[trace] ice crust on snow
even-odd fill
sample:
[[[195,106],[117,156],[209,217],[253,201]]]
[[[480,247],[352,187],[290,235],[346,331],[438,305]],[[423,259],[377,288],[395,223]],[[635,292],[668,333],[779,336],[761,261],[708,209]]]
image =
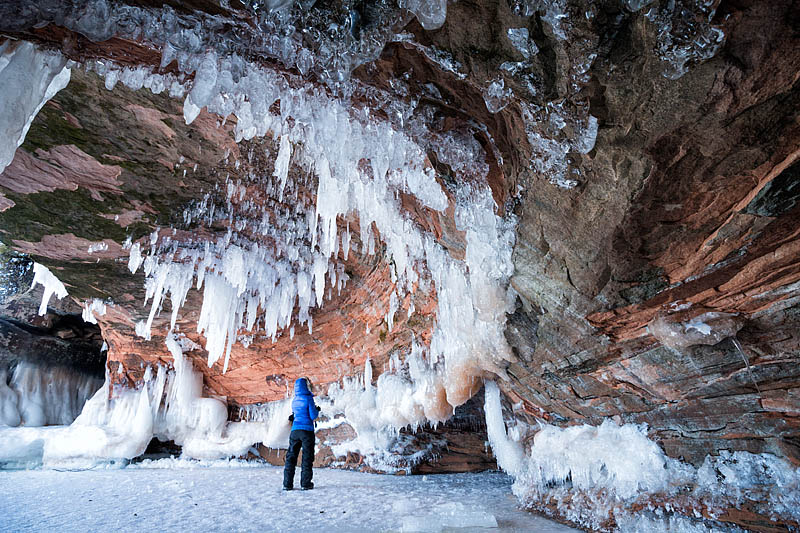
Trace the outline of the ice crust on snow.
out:
[[[10,164],[18,147],[23,143],[29,127],[40,110],[55,94],[66,86],[70,79],[70,69],[66,66],[67,60],[61,54],[41,50],[30,42],[7,39],[4,43],[0,44],[0,107],[3,111],[0,115],[0,130],[2,134],[0,144],[0,173]]]
[[[447,528],[498,528],[497,518],[480,506],[472,506],[468,507],[459,502],[451,502],[427,508],[422,514],[415,513],[404,518],[399,531],[403,533],[419,532],[430,533],[438,533]],[[399,511],[412,511],[403,505],[408,502],[400,502],[395,503],[394,508]]]
[[[44,315],[47,311],[47,307],[51,296],[55,294],[58,299],[62,299],[69,294],[62,282],[46,267],[38,263],[34,263],[33,267],[34,273],[34,278],[31,286],[34,287],[38,284],[42,285],[44,290],[40,306],[38,312],[39,315]]]

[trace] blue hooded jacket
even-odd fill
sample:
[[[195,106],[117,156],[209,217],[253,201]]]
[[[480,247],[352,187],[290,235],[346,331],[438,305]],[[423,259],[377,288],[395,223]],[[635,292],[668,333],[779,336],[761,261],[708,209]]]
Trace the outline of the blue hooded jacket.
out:
[[[305,430],[314,431],[314,426],[313,422],[318,416],[318,411],[315,405],[313,396],[309,389],[305,378],[298,378],[294,385],[294,397],[292,403],[292,409],[294,416],[294,420],[292,426],[292,430],[300,429]]]

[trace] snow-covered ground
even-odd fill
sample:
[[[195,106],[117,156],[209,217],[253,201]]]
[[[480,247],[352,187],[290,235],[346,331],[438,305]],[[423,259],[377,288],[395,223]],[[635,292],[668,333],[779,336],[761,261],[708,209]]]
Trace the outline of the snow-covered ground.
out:
[[[314,469],[314,491],[281,491],[282,467],[220,461],[207,463],[168,459],[145,462],[122,469],[99,469],[80,471],[34,470],[0,472],[0,531],[301,531],[352,532],[401,531],[487,531],[556,533],[576,530],[517,509],[510,489],[511,478],[499,472],[426,476],[386,476],[327,469]],[[484,528],[481,524],[490,525],[495,519],[498,527]]]

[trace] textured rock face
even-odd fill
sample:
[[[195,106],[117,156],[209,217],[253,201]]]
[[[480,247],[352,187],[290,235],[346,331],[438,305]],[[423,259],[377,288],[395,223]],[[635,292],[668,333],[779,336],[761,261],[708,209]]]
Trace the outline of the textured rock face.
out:
[[[388,44],[378,58],[353,70],[353,78],[402,100],[418,102],[416,113],[441,131],[471,134],[486,152],[487,180],[499,212],[513,212],[518,219],[511,285],[517,296],[504,333],[515,357],[500,385],[519,418],[564,426],[605,420],[647,424],[652,437],[668,455],[699,466],[707,456],[725,450],[770,453],[800,465],[800,204],[800,122],[798,5],[788,2],[716,2],[709,13],[686,1],[687,13],[707,20],[685,30],[699,42],[718,26],[726,37],[716,54],[696,54],[686,65],[675,59],[682,22],[676,15],[666,38],[662,19],[671,13],[659,2],[634,12],[630,2],[569,2],[562,25],[550,23],[548,11],[524,17],[526,2],[457,2],[449,5],[444,27],[428,32],[410,17],[393,29],[411,36]],[[0,230],[5,243],[51,267],[78,298],[112,298],[115,304],[99,319],[116,383],[132,387],[140,383],[148,365],[171,363],[163,340],[169,329],[169,303],[153,324],[150,341],[134,335],[135,323],[147,317],[142,277],[128,274],[125,238],[145,243],[154,229],[178,225],[182,209],[232,178],[242,179],[276,157],[274,144],[259,139],[235,144],[232,124],[204,111],[187,127],[179,100],[119,86],[107,93],[98,75],[75,71],[70,85],[43,108],[13,162],[0,177]],[[385,318],[394,284],[391,267],[380,253],[339,255],[350,281],[312,314],[315,327],[273,340],[261,335],[234,347],[227,373],[220,362],[208,369],[204,338],[196,332],[202,299],[192,290],[177,320],[178,330],[192,342],[187,354],[204,374],[208,392],[227,397],[230,407],[282,399],[295,376],[306,375],[322,387],[360,373],[368,357],[379,374],[415,342],[428,346],[437,304],[434,290],[417,291],[400,303],[391,331]],[[13,35],[60,48],[75,61],[112,57],[121,64],[159,67],[162,52],[148,43],[115,38],[94,42],[56,25],[34,28],[9,27]],[[444,215],[423,207],[409,195],[403,206],[456,258],[464,258],[466,243],[454,220],[454,197]],[[478,458],[483,437],[458,437],[456,424],[418,437],[462,443]],[[763,509],[745,509],[723,515],[718,519],[768,531]],[[158,238],[194,238],[224,233],[223,223],[161,231]],[[570,117],[597,119],[597,142],[555,146],[584,127]],[[454,168],[431,148],[427,159],[443,183],[453,180]],[[479,373],[472,373],[459,398],[480,389]],[[447,455],[437,465],[416,465],[413,471],[449,469]],[[89,253],[90,245],[103,241],[107,247]],[[361,464],[361,457],[349,456],[345,463]],[[367,246],[353,233],[357,249]],[[259,198],[250,188],[242,198]]]
[[[642,69],[637,82],[623,72],[596,72],[597,112],[606,116],[595,149],[586,159],[593,173],[581,191],[555,195],[535,187],[524,204],[515,253],[517,272],[512,283],[526,302],[510,320],[509,338],[523,360],[511,367],[518,385],[509,388],[556,420],[595,419],[619,414],[623,420],[647,422],[671,455],[698,462],[710,451],[725,449],[768,451],[798,460],[794,414],[768,408],[771,391],[797,387],[796,285],[800,271],[797,252],[798,215],[792,190],[778,185],[792,180],[798,149],[796,113],[797,71],[784,59],[797,57],[797,40],[785,22],[797,6],[773,9],[757,5],[731,7],[725,26],[727,39],[720,55],[675,82],[658,77],[649,61],[636,63],[634,47],[629,68]],[[669,323],[677,335],[673,343],[658,334],[659,326]],[[769,34],[756,30],[767,25],[786,29]]]

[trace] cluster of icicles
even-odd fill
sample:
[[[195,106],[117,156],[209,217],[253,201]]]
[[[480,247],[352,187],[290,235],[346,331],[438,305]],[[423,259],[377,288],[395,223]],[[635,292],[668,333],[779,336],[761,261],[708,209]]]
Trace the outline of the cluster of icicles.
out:
[[[474,171],[484,181],[466,185],[450,199],[439,183],[418,142],[386,121],[377,120],[367,107],[349,106],[316,87],[235,58],[218,56],[213,51],[202,56],[184,106],[185,119],[190,123],[202,107],[223,116],[235,115],[237,139],[270,136],[278,149],[269,185],[280,200],[292,184],[291,167],[315,177],[316,203],[311,206],[296,205],[287,220],[236,215],[229,202],[243,184],[229,184],[227,209],[234,214],[229,233],[213,242],[194,243],[162,242],[156,234],[150,241],[150,255],[143,255],[147,242],[132,243],[129,266],[133,272],[143,264],[147,277],[147,297],[152,299],[149,318],[137,325],[137,332],[146,337],[165,297],[170,296],[173,327],[191,286],[203,289],[203,301],[197,330],[205,336],[210,366],[221,360],[227,369],[231,348],[241,333],[259,329],[273,339],[284,333],[294,334],[294,320],[312,329],[311,306],[322,306],[326,289],[340,290],[347,279],[337,258],[346,258],[352,246],[349,226],[340,222],[350,215],[358,218],[362,254],[374,253],[377,239],[385,245],[385,257],[392,265],[393,292],[385,319],[390,325],[401,301],[411,292],[433,286],[438,300],[437,319],[430,346],[422,356],[434,388],[446,390],[448,413],[474,393],[474,378],[488,372],[500,373],[511,354],[503,335],[514,237],[514,219],[500,217],[485,178],[485,155],[482,151],[472,163],[459,159],[463,172]],[[455,260],[430,234],[420,228],[401,208],[400,193],[411,195],[424,207],[441,212],[454,202],[457,227],[466,234],[467,248],[465,261]],[[205,211],[187,213],[187,218],[202,218],[218,208],[207,204]],[[264,246],[251,235],[268,237],[276,246]],[[441,408],[427,418],[437,420],[446,418]],[[451,146],[446,157],[458,159],[458,149]],[[467,142],[461,152],[474,154],[476,148]],[[279,100],[279,115],[267,111]],[[235,82],[231,70],[240,72]]]
[[[394,389],[410,392],[392,420],[380,422],[397,427],[445,419],[475,392],[479,377],[491,372],[500,374],[511,354],[503,333],[508,302],[508,280],[513,270],[511,259],[515,221],[513,217],[500,217],[486,180],[486,154],[474,141],[442,143],[442,160],[449,160],[466,178],[458,191],[446,193],[426,157],[419,140],[387,120],[378,119],[370,107],[332,97],[326,91],[299,78],[245,61],[235,54],[220,56],[212,49],[183,62],[195,72],[192,84],[185,91],[184,116],[190,124],[203,107],[221,117],[236,116],[236,140],[270,136],[278,149],[272,169],[258,179],[270,182],[272,195],[280,202],[291,189],[294,174],[313,175],[316,196],[314,206],[295,205],[288,215],[265,219],[232,210],[228,233],[213,241],[187,243],[170,239],[168,230],[145,239],[130,244],[130,271],[145,268],[147,299],[152,299],[148,318],[137,324],[136,332],[147,338],[166,297],[170,298],[173,328],[191,287],[204,291],[198,329],[204,336],[210,366],[223,359],[227,369],[232,347],[242,333],[262,332],[269,337],[294,333],[295,321],[312,329],[310,307],[323,305],[326,288],[341,290],[346,278],[337,258],[346,258],[351,247],[350,230],[341,220],[357,218],[362,254],[375,253],[377,240],[383,244],[381,252],[391,267],[392,292],[385,318],[388,326],[408,294],[418,290],[435,290],[438,308],[430,344],[409,351],[396,366]],[[454,204],[456,227],[466,235],[465,260],[454,259],[432,234],[422,229],[403,209],[400,194],[412,196],[422,207],[441,213]],[[163,90],[168,84],[162,75],[136,76],[124,78],[136,88],[146,87]],[[205,210],[187,211],[187,218],[211,216],[216,207],[208,204]],[[92,65],[114,83],[120,69]],[[227,209],[243,185],[230,183]],[[41,61],[31,61],[30,72],[43,68]],[[54,95],[42,95],[41,104]]]

